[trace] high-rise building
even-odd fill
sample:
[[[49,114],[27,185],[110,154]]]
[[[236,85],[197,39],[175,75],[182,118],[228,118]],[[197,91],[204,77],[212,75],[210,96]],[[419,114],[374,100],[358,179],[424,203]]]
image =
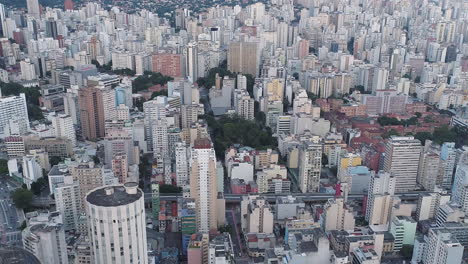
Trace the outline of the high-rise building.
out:
[[[387,141],[384,164],[384,171],[389,172],[395,177],[396,183],[395,192],[404,192],[415,189],[421,148],[421,142],[413,137],[401,137],[393,136]]]
[[[195,104],[191,104],[185,105],[185,104],[181,106],[181,124],[182,128],[190,128],[192,124],[197,122],[198,120],[198,115],[203,114],[203,105]]]
[[[158,97],[150,101],[143,103],[144,120],[145,126],[145,139],[148,145],[148,149],[151,150],[153,149],[153,126],[160,120],[166,118],[166,105],[167,101],[162,97]]]
[[[57,39],[58,35],[57,26],[57,20],[56,22],[53,18],[49,18],[46,22],[46,36],[50,38]]]
[[[72,117],[69,115],[62,114],[58,114],[52,119],[52,123],[55,129],[55,133],[57,137],[61,137],[69,139],[71,142],[72,146],[76,146],[76,130],[75,130]]]
[[[4,137],[6,132],[9,136],[11,131],[4,131],[7,130],[11,130],[10,123],[11,120],[18,120],[18,125],[22,127],[18,127],[18,132],[24,130],[26,133],[29,129],[29,120],[26,101],[25,94],[21,93],[19,96],[15,96],[5,97],[0,98],[0,137]]]
[[[266,199],[260,197],[255,199],[249,199],[249,202],[247,211],[246,230],[243,230],[247,233],[265,233],[269,234],[273,233],[273,223],[274,217],[271,206]]]
[[[39,163],[34,155],[27,155],[23,156],[23,162],[22,166],[23,170],[23,181],[29,189],[31,188],[31,184],[37,181],[38,179],[43,177],[43,172],[41,167]]]
[[[447,191],[439,190],[434,191],[436,192],[428,193],[424,193],[419,195],[416,213],[416,220],[418,221],[427,220],[436,217],[436,214],[440,206],[449,202],[450,200],[450,194],[447,194]]]
[[[89,192],[86,196],[86,207],[90,231],[94,263],[98,264],[111,263],[135,263],[148,264],[147,248],[146,225],[144,199],[144,193],[138,188],[138,184],[133,182],[129,182],[123,185],[119,185],[97,188]]]
[[[36,18],[40,18],[41,13],[40,6],[38,0],[27,0],[27,6],[28,14]]]
[[[451,189],[452,185],[452,180],[453,174],[455,167],[456,154],[455,143],[453,142],[446,142],[442,144],[440,155],[440,159],[439,172],[437,180],[437,184],[446,189]]]
[[[198,69],[198,48],[196,42],[191,42],[187,44],[186,51],[186,74],[189,80],[189,81],[193,83],[197,81],[199,76]]]
[[[395,238],[394,247],[394,252],[398,252],[402,249],[403,245],[412,245],[414,244],[417,222],[409,216],[395,216],[392,220],[390,224],[389,231]]]
[[[242,118],[248,120],[254,120],[254,100],[250,96],[246,94],[247,95],[242,95],[237,97],[236,99],[235,108],[236,113]]]
[[[195,201],[197,214],[197,232],[209,232],[217,229],[218,216],[217,207],[217,184],[216,158],[215,151],[210,140],[207,138],[200,138],[195,141],[191,151],[190,164],[191,171],[190,176],[190,195]]]
[[[381,225],[388,224],[390,220],[393,203],[393,197],[395,190],[396,178],[389,173],[383,172],[379,172],[371,176],[368,193],[368,198],[366,206],[366,219],[369,223],[369,225]]]
[[[162,118],[157,120],[156,121],[153,125],[152,129],[153,155],[154,157],[161,156],[162,158],[166,158],[170,156],[169,152],[168,141],[168,127],[166,118]]]
[[[322,161],[322,144],[318,143],[318,139],[316,142],[307,142],[300,146],[298,161],[299,165],[299,174],[298,176],[299,188],[303,193],[312,192],[318,192],[320,185],[320,180]]]
[[[105,136],[105,111],[104,107],[103,100],[102,90],[97,87],[89,86],[90,87],[85,87],[79,90],[80,122],[81,120],[82,135],[85,139],[94,140]]]
[[[436,185],[439,172],[439,156],[438,154],[427,149],[427,145],[431,145],[426,143],[426,145],[424,149],[421,153],[419,164],[417,182],[422,185],[425,189],[429,191],[433,191]]]
[[[100,187],[104,185],[104,173],[102,165],[97,165],[92,162],[87,163],[83,163],[71,168],[71,174],[73,177],[73,181],[78,183],[80,188],[80,192],[82,204],[83,209],[85,204],[84,199],[86,194],[90,191],[96,188]]]
[[[458,264],[462,263],[464,247],[460,243],[454,236],[451,231],[451,230],[443,228],[436,228],[430,229],[426,241],[427,245],[426,246],[425,256],[423,256],[425,264]]]
[[[188,258],[190,264],[202,264],[209,263],[209,235],[205,233],[195,233],[197,234],[192,234],[190,240],[187,251],[187,260]]]
[[[354,230],[355,225],[355,221],[352,210],[345,203],[345,199],[340,197],[338,198],[333,198],[328,200],[324,207],[324,213],[321,215],[322,219],[321,218],[322,227],[325,231],[340,230]]]
[[[229,46],[228,55],[228,68],[231,72],[235,72],[245,74],[250,74],[254,77],[258,76],[259,70],[259,44],[255,42],[231,42]]]
[[[179,198],[177,203],[178,207],[178,215],[180,218],[180,227],[182,235],[182,254],[187,256],[188,243],[189,245],[191,235],[196,233],[196,227],[197,229],[196,220],[196,208],[194,200],[190,198]]]
[[[6,37],[6,33],[7,29],[6,24],[6,17],[5,6],[2,4],[0,4],[0,26],[1,34],[0,34],[2,37]]]
[[[56,187],[54,196],[55,196],[56,205],[57,209],[61,214],[63,218],[64,229],[67,230],[77,229],[77,226],[79,217],[82,212],[82,207],[80,189],[78,183],[73,181],[73,177],[70,175],[63,176],[64,182]]]
[[[452,201],[456,202],[462,209],[466,213],[468,213],[468,162],[461,158],[456,170],[452,190]]]
[[[157,54],[153,54],[152,59],[152,72],[158,72],[164,75],[173,77],[174,78],[178,77],[182,77],[183,71],[182,54],[159,53]],[[187,51],[194,52],[189,50]]]
[[[33,63],[31,63],[29,59],[26,59],[20,62],[21,75],[21,79],[27,81],[35,80],[37,77],[36,71],[35,67]]]
[[[175,169],[177,186],[179,187],[183,187],[188,185],[189,175],[189,167],[188,151],[185,142],[180,142],[175,144]]]
[[[42,213],[30,219],[27,227],[22,231],[23,243],[24,249],[35,255],[41,263],[68,264],[67,246],[65,238],[65,232],[62,220],[62,217],[59,212],[53,212],[49,213]]]

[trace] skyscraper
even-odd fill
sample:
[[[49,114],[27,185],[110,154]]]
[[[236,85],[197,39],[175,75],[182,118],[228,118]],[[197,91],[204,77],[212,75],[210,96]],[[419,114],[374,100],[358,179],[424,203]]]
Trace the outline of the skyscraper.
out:
[[[389,172],[396,178],[396,183],[395,192],[404,192],[415,189],[416,185],[416,180],[418,172],[419,159],[420,159],[421,144],[419,140],[414,139],[414,137],[401,137],[393,136],[387,141],[386,147],[384,165],[384,171]]]
[[[101,165],[96,165],[92,162],[87,163],[82,163],[75,167],[72,167],[71,172],[74,181],[79,183],[81,199],[82,203],[82,207],[83,209],[85,204],[84,201],[85,195],[91,190],[100,187],[104,185],[104,175],[103,177],[104,171]]]
[[[5,11],[5,6],[2,4],[0,4],[0,24],[1,36],[6,37],[6,29],[7,31],[6,23],[5,18],[6,20]]]
[[[468,163],[462,157],[457,167],[455,174],[454,181],[452,189],[452,201],[456,202],[462,209],[465,213],[468,213]]]
[[[196,43],[195,42],[191,42],[187,44],[186,53],[186,74],[190,82],[194,83],[195,82],[196,82],[199,76],[198,71],[198,48]]]
[[[55,129],[55,133],[57,137],[62,137],[70,139],[71,142],[73,146],[76,146],[76,134],[72,118],[70,115],[58,114],[53,120],[52,118],[52,123]]]
[[[79,90],[79,96],[80,116],[82,132],[82,136],[86,139],[90,140],[94,140],[105,136],[105,112],[104,108],[102,91],[98,87],[90,86],[89,87],[85,87]]]
[[[370,225],[379,225],[388,224],[390,220],[393,203],[393,197],[395,190],[396,178],[389,173],[384,172],[380,172],[372,175],[369,185],[367,205],[366,210],[366,214],[365,216]]]
[[[423,258],[425,264],[458,264],[462,263],[464,247],[460,243],[454,236],[451,230],[442,228],[436,228],[434,229],[430,229],[426,242],[427,243],[426,250],[426,254]]]
[[[58,185],[56,189],[54,194],[56,203],[57,210],[62,214],[63,220],[65,230],[77,229],[78,220],[80,215],[82,212],[80,189],[78,182],[74,182],[72,175],[65,175],[63,179],[64,179],[64,183]]]
[[[19,125],[23,126],[23,128],[19,128],[19,130],[29,130],[29,120],[26,101],[25,94],[22,93],[18,96],[13,96],[0,98],[0,134],[2,138],[7,132],[9,136],[9,131],[5,131],[9,126],[11,120],[18,120]]]
[[[24,248],[36,256],[40,261],[40,263],[68,264],[67,245],[65,239],[65,235],[62,218],[59,212],[52,212],[50,213],[42,213],[30,219],[27,227],[22,231],[23,244]]]
[[[46,36],[50,38],[57,39],[58,34],[57,27],[57,23],[53,18],[49,18],[46,22]]]
[[[118,185],[98,188],[91,191],[86,195],[86,205],[91,237],[92,249],[94,257],[94,263],[98,264],[113,263],[137,263],[148,264],[144,195],[142,191],[138,188],[138,184],[133,182],[129,182],[123,185]]]
[[[197,231],[204,233],[217,230],[218,213],[216,204],[217,200],[216,156],[211,141],[207,138],[200,138],[195,141],[191,151],[190,165],[191,169],[190,178],[190,195],[195,200],[197,221]]]
[[[312,192],[318,192],[320,185],[320,180],[322,156],[322,144],[318,144],[318,140],[314,142],[307,142],[300,146],[299,153],[298,164],[299,162],[299,178],[298,180],[299,184],[299,188],[303,193]]]
[[[245,74],[250,74],[254,77],[258,76],[259,70],[259,60],[258,43],[254,42],[231,42],[229,46],[228,55],[228,68],[231,72],[235,72]]]
[[[187,185],[188,185],[189,165],[187,148],[185,142],[180,142],[175,144],[175,169],[177,186],[179,187],[183,187]]]
[[[455,166],[456,154],[455,143],[451,142],[446,142],[442,144],[440,156],[440,160],[439,173],[437,183],[444,188],[449,189],[452,187],[452,179]]]

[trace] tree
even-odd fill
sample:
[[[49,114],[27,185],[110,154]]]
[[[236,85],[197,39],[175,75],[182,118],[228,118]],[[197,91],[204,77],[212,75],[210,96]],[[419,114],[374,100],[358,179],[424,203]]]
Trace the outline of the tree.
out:
[[[160,184],[160,185],[159,189],[160,193],[181,193],[182,191],[182,189],[183,188],[172,185],[164,184]]]
[[[401,251],[400,249],[400,253],[404,258],[408,259],[411,259],[412,258],[413,250],[414,247],[411,245],[409,245],[405,244],[404,246],[403,244]]]
[[[16,207],[22,209],[28,208],[30,207],[32,202],[33,194],[32,192],[26,189],[22,188],[17,188],[11,195],[11,197]]]
[[[315,103],[316,99],[318,99],[318,96],[311,92],[307,91],[308,98],[312,100],[312,103]]]
[[[390,129],[390,130],[382,134],[382,138],[386,139],[391,137],[392,136],[399,136],[399,134],[396,130],[392,129]]]
[[[51,166],[57,165],[64,160],[62,159],[64,158],[56,156],[52,156],[49,158],[49,162]]]
[[[401,125],[402,123],[397,119],[393,117],[382,116],[378,118],[377,121],[381,126],[396,125]]]
[[[297,81],[299,78],[299,73],[295,72],[294,74],[293,72],[293,76]]]
[[[432,134],[428,132],[418,132],[414,137],[414,138],[419,140],[423,146],[425,145],[425,141],[428,140],[432,140]]]
[[[44,188],[48,188],[49,184],[48,178],[49,177],[45,176],[41,178],[40,178],[35,182],[31,184],[31,191],[32,191],[34,195],[40,195],[42,191]]]
[[[0,159],[0,175],[8,174],[9,173],[8,166],[8,160]]]
[[[156,98],[158,96],[168,96],[168,92],[167,89],[164,89],[164,90],[153,92],[151,96],[151,99]]]
[[[415,115],[418,119],[419,118],[423,115],[419,112],[416,112]]]

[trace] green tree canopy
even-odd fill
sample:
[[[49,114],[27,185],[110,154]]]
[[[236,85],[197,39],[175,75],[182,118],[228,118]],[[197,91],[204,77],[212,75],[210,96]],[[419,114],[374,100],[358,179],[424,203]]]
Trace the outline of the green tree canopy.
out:
[[[22,188],[19,188],[12,192],[11,197],[14,203],[17,208],[24,209],[30,207],[32,202],[33,194],[32,192],[26,189]]]

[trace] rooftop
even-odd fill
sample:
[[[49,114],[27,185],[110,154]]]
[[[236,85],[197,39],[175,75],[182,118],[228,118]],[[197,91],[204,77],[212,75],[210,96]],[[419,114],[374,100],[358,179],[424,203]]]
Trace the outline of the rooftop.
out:
[[[90,192],[86,197],[86,201],[93,205],[107,207],[111,207],[125,205],[132,203],[140,199],[143,195],[142,191],[138,189],[138,184],[133,182],[128,182],[123,185],[119,185],[111,186],[101,187]]]

